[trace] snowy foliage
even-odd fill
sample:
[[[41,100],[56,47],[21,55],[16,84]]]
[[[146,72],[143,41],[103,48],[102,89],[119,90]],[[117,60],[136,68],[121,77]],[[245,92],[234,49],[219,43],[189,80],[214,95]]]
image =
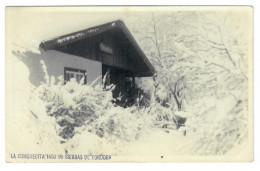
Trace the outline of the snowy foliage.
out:
[[[249,58],[248,47],[248,34],[247,25],[239,25],[239,22],[247,23],[248,19],[247,16],[234,11],[222,13],[212,12],[207,12],[180,11],[169,13],[148,13],[139,18],[139,24],[130,23],[129,26],[135,35],[145,53],[156,68],[157,73],[153,81],[153,86],[155,99],[164,106],[170,106],[175,115],[184,117],[188,112],[187,122],[185,127],[187,134],[195,135],[200,138],[193,143],[189,149],[188,153],[201,154],[224,154],[235,146],[247,138],[247,102],[248,80],[247,59]],[[226,100],[226,104],[220,103]]]
[[[33,142],[38,143],[41,149],[49,149],[56,152],[83,152],[96,154],[108,152],[112,154],[149,154],[151,148],[157,149],[160,155],[162,151],[171,155],[221,155],[228,154],[233,148],[236,153],[248,140],[248,76],[247,59],[249,59],[246,26],[239,25],[239,20],[248,20],[244,17],[238,18],[235,13],[223,17],[213,12],[184,12],[144,14],[140,16],[132,14],[125,18],[126,24],[146,55],[155,67],[157,72],[153,78],[140,79],[137,83],[144,93],[149,95],[149,100],[145,100],[145,105],[136,104],[126,108],[121,107],[114,102],[118,100],[112,97],[113,85],[106,86],[100,85],[84,85],[82,80],[79,84],[73,79],[65,84],[62,76],[56,85],[54,77],[48,75],[48,68],[44,65],[44,61],[40,61],[45,77],[45,82],[33,90],[31,94],[28,113],[18,117],[14,115],[12,118],[20,118],[27,122],[21,125],[18,124],[19,130],[30,132],[34,138]],[[141,95],[134,102],[140,102],[147,98]]]
[[[57,135],[61,137],[60,143],[65,143],[68,139],[72,139],[76,134],[80,134],[85,131],[95,134],[100,137],[112,142],[121,141],[130,141],[137,140],[139,135],[143,130],[151,128],[159,122],[165,120],[169,122],[173,125],[175,125],[172,113],[169,109],[162,107],[158,102],[151,108],[142,108],[138,105],[126,108],[121,107],[115,104],[116,99],[112,98],[112,92],[115,86],[113,85],[106,86],[106,88],[102,85],[97,85],[94,87],[90,85],[83,85],[83,78],[80,83],[73,79],[72,79],[64,85],[64,80],[60,77],[58,84],[54,84],[55,82],[54,77],[49,78],[51,79],[46,79],[46,83],[42,83],[42,85],[35,89],[32,95],[32,100],[34,104],[37,103],[45,107],[43,111],[35,111],[32,107],[32,111],[36,117],[41,113],[51,118],[55,118],[55,123],[53,127]],[[47,71],[43,61],[42,63],[43,70]],[[49,77],[47,73],[45,72],[47,78]]]

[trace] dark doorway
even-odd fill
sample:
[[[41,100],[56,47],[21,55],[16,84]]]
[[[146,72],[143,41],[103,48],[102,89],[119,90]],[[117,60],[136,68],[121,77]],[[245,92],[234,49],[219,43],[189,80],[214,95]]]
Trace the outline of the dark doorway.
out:
[[[116,98],[120,96],[127,98],[131,96],[130,91],[129,93],[130,86],[133,86],[134,82],[134,80],[133,73],[129,71],[125,70],[115,67],[103,64],[102,65],[102,80],[107,72],[107,76],[104,84],[107,85],[113,84],[116,86],[113,92],[113,97]],[[132,84],[133,85],[129,84],[129,80],[131,80]]]

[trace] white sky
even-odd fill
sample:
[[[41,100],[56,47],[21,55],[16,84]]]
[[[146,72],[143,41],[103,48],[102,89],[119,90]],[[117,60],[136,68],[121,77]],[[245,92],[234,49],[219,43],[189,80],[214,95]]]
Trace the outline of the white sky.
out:
[[[77,7],[71,8],[51,7],[40,8],[42,7],[34,8],[22,7],[14,8],[16,7],[11,7],[6,9],[6,30],[7,40],[11,40],[16,43],[28,47],[34,46],[38,46],[42,40],[47,40],[59,36],[74,32],[116,20],[120,19],[124,20],[125,17],[130,14],[133,15],[132,10],[139,14],[145,9],[140,7],[138,8],[117,7],[103,8],[91,8]],[[188,10],[192,10],[192,8],[178,7],[171,8],[169,7],[162,7],[158,8],[154,7],[150,7],[145,10],[154,10],[159,11],[172,10]],[[129,17],[125,23],[136,22],[137,17],[136,16],[132,22]],[[215,7],[204,7],[203,10],[207,10],[216,9]]]
[[[7,10],[7,17],[6,21],[7,21],[8,32],[7,36],[10,36],[9,40],[11,39],[17,42],[29,43],[34,45],[38,44],[39,45],[42,40],[45,40],[66,34],[81,30],[94,26],[96,26],[108,22],[119,19],[119,14],[111,12],[104,14],[93,12],[71,11],[69,10],[65,12],[59,11],[52,11],[50,12],[46,9],[41,8],[36,11],[33,9],[21,9],[11,8]]]

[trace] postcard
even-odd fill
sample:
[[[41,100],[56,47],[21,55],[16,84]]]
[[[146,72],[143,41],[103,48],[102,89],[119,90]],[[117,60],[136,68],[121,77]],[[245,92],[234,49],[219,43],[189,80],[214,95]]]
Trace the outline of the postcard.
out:
[[[31,163],[108,162],[253,162],[253,7],[249,6],[136,6],[68,7],[6,7],[6,132],[6,161],[11,163],[22,162]]]

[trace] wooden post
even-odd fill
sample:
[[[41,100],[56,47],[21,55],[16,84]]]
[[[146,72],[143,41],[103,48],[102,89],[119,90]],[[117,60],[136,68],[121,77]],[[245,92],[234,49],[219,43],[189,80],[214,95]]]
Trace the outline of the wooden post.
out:
[[[135,88],[135,78],[136,77],[132,76],[133,88]]]

